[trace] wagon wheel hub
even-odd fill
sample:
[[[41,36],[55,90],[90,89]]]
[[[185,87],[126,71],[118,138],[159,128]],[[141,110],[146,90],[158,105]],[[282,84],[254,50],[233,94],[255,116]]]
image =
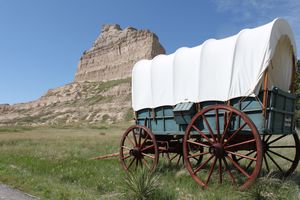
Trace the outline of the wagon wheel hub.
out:
[[[224,149],[223,144],[219,143],[216,143],[212,145],[209,149],[209,153],[214,155],[218,158],[223,158],[225,154],[223,153],[225,152]]]
[[[135,156],[133,157],[140,158],[142,156],[140,148],[136,147],[134,147],[134,148],[130,150],[130,155]]]

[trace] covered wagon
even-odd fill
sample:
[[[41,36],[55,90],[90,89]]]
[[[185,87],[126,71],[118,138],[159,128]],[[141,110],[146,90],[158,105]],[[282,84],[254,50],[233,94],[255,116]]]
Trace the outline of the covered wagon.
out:
[[[295,128],[295,113],[296,97],[295,93],[296,47],[294,38],[290,25],[283,19],[276,19],[268,24],[255,28],[242,30],[236,35],[222,39],[210,39],[198,46],[191,48],[180,48],[175,53],[168,55],[159,55],[151,60],[142,60],[136,63],[132,72],[132,106],[135,113],[135,124],[126,130],[121,140],[120,149],[120,161],[125,170],[131,170],[140,167],[146,167],[153,171],[157,165],[160,155],[164,154],[171,161],[179,162],[183,158],[185,166],[194,180],[200,185],[206,188],[215,183],[232,183],[236,185],[242,190],[248,187],[258,176],[261,171],[265,173],[276,171],[285,176],[289,175],[296,169],[299,159],[299,140]]]

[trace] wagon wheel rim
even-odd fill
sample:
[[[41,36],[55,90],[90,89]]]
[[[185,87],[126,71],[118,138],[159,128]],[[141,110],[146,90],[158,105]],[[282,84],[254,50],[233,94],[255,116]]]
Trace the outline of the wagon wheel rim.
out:
[[[295,134],[275,135],[264,135],[261,137],[263,146],[263,165],[264,170],[268,173],[275,172],[281,176],[286,177],[290,175],[294,172],[298,165],[300,156],[300,146],[298,134],[294,133]]]
[[[229,180],[232,184],[238,186],[241,191],[249,187],[255,180],[259,174],[261,168],[262,158],[262,146],[260,136],[253,122],[242,112],[230,106],[224,105],[213,105],[205,108],[196,114],[191,121],[186,130],[184,138],[183,146],[185,165],[191,176],[197,183],[207,189],[212,181],[212,174],[216,175],[215,181],[221,184]],[[197,154],[190,154],[189,143],[204,147],[204,151]],[[247,146],[255,151],[256,156],[248,156],[242,148],[243,146]],[[195,166],[191,161],[191,157],[203,155],[201,163]],[[214,113],[214,119],[215,125],[214,128],[206,115]],[[242,157],[247,161],[242,164],[235,161],[232,157]],[[231,130],[233,118],[240,123],[235,130]],[[201,121],[208,131],[207,135],[203,132],[198,127]],[[195,138],[201,138],[201,142],[195,142]],[[241,138],[241,141],[235,143],[234,140]],[[248,129],[246,138],[245,131],[246,127]],[[223,125],[223,130],[221,129],[221,125]]]
[[[154,171],[158,163],[158,149],[155,137],[149,129],[144,126],[137,125],[133,125],[126,130],[121,140],[120,147],[120,152],[119,156],[121,164],[125,171],[130,171],[145,167],[150,171]]]

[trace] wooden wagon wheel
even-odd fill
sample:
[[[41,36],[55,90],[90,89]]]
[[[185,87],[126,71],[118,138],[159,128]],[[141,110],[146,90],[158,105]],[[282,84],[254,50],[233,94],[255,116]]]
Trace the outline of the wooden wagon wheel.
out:
[[[126,171],[134,170],[140,167],[146,166],[152,172],[156,167],[158,163],[158,158],[159,156],[158,149],[155,137],[149,129],[144,126],[137,125],[133,125],[126,130],[121,140],[120,147],[120,160],[123,167]]]
[[[185,166],[194,180],[200,185],[206,188],[211,184],[215,182],[220,184],[225,183],[232,183],[238,186],[240,190],[246,189],[256,178],[259,174],[261,167],[263,154],[260,136],[253,122],[242,112],[230,106],[224,105],[214,105],[205,108],[195,115],[186,130],[183,143]],[[196,153],[191,150],[191,145],[203,147],[203,151]],[[194,157],[198,157],[202,155],[201,163],[192,162]],[[254,151],[256,155],[255,158],[246,154],[249,150]],[[234,156],[238,158],[244,158],[244,162],[236,162],[233,158]],[[208,133],[204,133],[205,129]]]
[[[300,146],[297,132],[293,134],[277,135],[264,135],[261,137],[263,146],[263,166],[267,173],[274,171],[275,172],[279,172],[279,174],[285,177],[293,173],[297,166],[299,161],[300,155]]]

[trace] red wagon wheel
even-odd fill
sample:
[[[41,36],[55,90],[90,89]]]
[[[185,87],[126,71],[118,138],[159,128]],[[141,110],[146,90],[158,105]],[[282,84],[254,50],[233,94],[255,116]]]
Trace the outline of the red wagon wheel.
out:
[[[158,153],[158,149],[155,137],[149,129],[144,126],[137,125],[133,125],[126,130],[121,140],[120,147],[120,160],[123,168],[127,171],[141,167],[145,166],[152,171],[156,168],[158,161],[159,154]]]
[[[214,105],[205,108],[195,115],[186,130],[183,143],[184,158],[186,167],[192,177],[197,183],[205,188],[214,183],[232,183],[237,186],[242,190],[246,189],[256,178],[260,172],[263,154],[260,136],[253,122],[242,112],[230,106],[224,105]],[[200,163],[194,161],[194,157],[198,157],[202,155]],[[203,148],[203,151],[195,152],[195,146]],[[233,157],[245,159],[241,162],[236,162]],[[254,151],[255,156],[248,155],[249,150]]]
[[[279,135],[262,135],[263,153],[264,151],[263,160],[263,166],[267,173],[272,172],[279,172],[279,174],[285,177],[293,173],[297,166],[299,161],[300,153],[300,145],[298,136],[297,132],[293,134]]]

